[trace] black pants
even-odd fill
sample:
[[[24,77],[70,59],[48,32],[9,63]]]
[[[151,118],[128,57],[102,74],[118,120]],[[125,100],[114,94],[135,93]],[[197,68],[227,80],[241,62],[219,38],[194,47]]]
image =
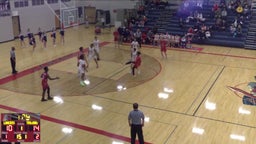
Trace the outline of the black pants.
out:
[[[12,69],[12,73],[16,73],[17,72],[15,68],[16,66],[16,61],[11,58],[10,59]]]
[[[135,73],[135,69],[138,67],[132,66],[132,74],[134,77]]]
[[[142,125],[131,125],[131,144],[135,144],[136,136],[137,133],[139,140],[139,144],[144,144],[144,140],[143,136]]]
[[[140,37],[137,37],[136,39],[138,43],[140,48],[141,48],[142,40]]]

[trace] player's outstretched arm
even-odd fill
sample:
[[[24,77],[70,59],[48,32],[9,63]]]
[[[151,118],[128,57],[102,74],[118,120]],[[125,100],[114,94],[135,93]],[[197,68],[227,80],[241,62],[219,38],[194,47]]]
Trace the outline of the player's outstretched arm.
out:
[[[49,80],[52,80],[61,79],[58,77],[53,78],[49,76]]]

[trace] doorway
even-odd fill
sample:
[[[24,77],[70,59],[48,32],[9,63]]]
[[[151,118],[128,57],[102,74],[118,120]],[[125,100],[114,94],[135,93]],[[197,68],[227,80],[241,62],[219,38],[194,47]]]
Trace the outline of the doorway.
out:
[[[14,38],[18,38],[20,33],[20,21],[19,16],[12,16],[12,20],[13,30],[13,34]]]
[[[91,24],[95,24],[96,22],[96,8],[94,7],[85,7],[84,10],[85,17],[85,21],[87,21]]]

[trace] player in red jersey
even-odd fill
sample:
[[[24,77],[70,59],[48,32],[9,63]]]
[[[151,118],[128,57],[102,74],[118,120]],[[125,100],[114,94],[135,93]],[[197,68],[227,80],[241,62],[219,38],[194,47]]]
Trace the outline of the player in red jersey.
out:
[[[167,40],[163,38],[161,38],[160,41],[160,48],[161,54],[163,58],[167,58],[167,53],[166,55],[167,47]]]
[[[45,99],[45,93],[47,90],[48,100],[52,100],[53,99],[50,95],[50,88],[48,84],[48,79],[50,80],[54,80],[59,79],[59,77],[51,78],[48,73],[49,70],[48,67],[44,67],[44,72],[41,76],[42,80],[42,86],[43,90],[42,97],[41,101],[47,101],[47,99]]]
[[[137,55],[134,62],[132,62],[133,64],[132,69],[132,73],[134,77],[135,75],[135,69],[137,69],[137,73],[139,74],[140,72],[139,68],[141,64],[141,57],[140,56],[141,54],[138,50]]]

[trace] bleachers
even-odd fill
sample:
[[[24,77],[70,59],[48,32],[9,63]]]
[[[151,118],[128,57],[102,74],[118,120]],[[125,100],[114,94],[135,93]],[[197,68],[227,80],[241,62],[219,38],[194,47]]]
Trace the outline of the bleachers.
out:
[[[155,26],[159,27],[158,28],[158,33],[163,33],[167,32],[174,35],[178,34],[179,35],[185,35],[189,27],[193,27],[196,23],[197,22],[190,21],[189,23],[185,23],[183,27],[180,27],[180,23],[179,19],[180,19],[178,12],[178,9],[176,9],[176,12],[172,10],[172,14],[168,13],[165,12],[171,9],[165,8],[167,9],[148,9],[147,12],[148,23],[144,26],[148,28],[152,28]],[[228,15],[226,20],[227,24],[226,29],[225,31],[212,30],[211,33],[211,37],[208,39],[204,39],[196,40],[198,39],[193,39],[193,43],[205,44],[210,45],[216,45],[232,47],[236,47],[243,48],[245,44],[246,37],[248,32],[249,20],[245,20],[243,23],[242,28],[242,34],[238,35],[234,38],[230,31],[230,26],[234,21],[236,17],[236,14],[230,11],[228,11]],[[203,5],[203,7],[202,11],[203,15],[206,20],[204,24],[209,27],[214,25],[216,20],[213,17],[212,10],[213,4],[209,5]]]

